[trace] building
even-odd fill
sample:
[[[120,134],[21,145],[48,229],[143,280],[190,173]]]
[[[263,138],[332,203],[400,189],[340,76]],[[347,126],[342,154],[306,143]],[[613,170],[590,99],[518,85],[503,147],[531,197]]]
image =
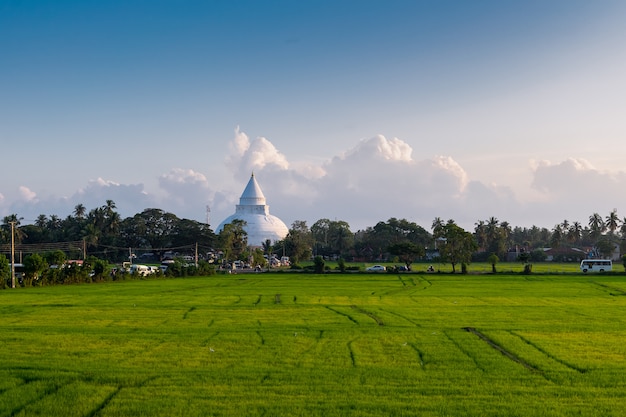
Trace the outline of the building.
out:
[[[218,233],[228,224],[237,219],[242,220],[246,222],[244,229],[247,233],[248,246],[259,247],[268,239],[272,242],[284,239],[288,233],[288,228],[283,221],[269,213],[269,207],[266,203],[265,197],[253,173],[240,198],[240,202],[236,207],[235,213],[221,222],[215,231]]]

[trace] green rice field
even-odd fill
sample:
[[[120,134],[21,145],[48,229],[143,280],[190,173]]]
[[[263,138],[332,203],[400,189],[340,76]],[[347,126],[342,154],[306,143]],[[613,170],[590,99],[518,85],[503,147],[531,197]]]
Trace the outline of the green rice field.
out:
[[[0,291],[0,417],[9,416],[440,416],[623,416],[626,412],[626,276],[622,274],[591,275],[571,274],[401,274],[335,274],[323,275],[264,273],[18,289]]]

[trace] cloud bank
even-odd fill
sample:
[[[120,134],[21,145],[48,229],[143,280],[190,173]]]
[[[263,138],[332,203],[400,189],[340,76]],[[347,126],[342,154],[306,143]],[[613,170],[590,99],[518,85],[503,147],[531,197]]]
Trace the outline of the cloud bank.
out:
[[[626,173],[600,171],[584,159],[569,158],[559,162],[529,161],[527,187],[533,197],[520,200],[519,191],[504,184],[485,183],[470,176],[459,162],[449,156],[415,156],[415,150],[403,140],[379,135],[358,141],[355,146],[331,157],[321,164],[315,165],[305,160],[291,161],[263,136],[253,140],[237,127],[229,144],[230,153],[225,156],[225,169],[221,178],[208,178],[205,174],[189,168],[173,168],[157,178],[158,188],[150,191],[142,184],[124,184],[100,178],[89,181],[86,186],[68,197],[42,197],[25,186],[20,186],[11,200],[0,194],[0,209],[4,215],[15,213],[29,221],[41,214],[69,215],[79,202],[89,209],[103,205],[106,200],[114,200],[122,217],[131,216],[149,207],[157,207],[181,217],[204,221],[206,217],[206,207],[210,205],[210,223],[215,226],[233,212],[250,174],[254,172],[267,198],[271,213],[279,217],[289,225],[296,220],[306,220],[310,225],[320,218],[344,220],[356,231],[393,217],[409,219],[429,229],[434,218],[452,219],[467,229],[473,229],[475,222],[494,216],[515,226],[529,227],[533,225],[550,228],[565,219],[585,224],[590,215],[597,212],[604,216],[625,203],[620,191],[626,187]]]

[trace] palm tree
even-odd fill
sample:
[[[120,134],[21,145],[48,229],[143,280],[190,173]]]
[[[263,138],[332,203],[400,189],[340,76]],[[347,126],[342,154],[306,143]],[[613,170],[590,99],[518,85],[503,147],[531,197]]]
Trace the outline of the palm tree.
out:
[[[2,226],[3,235],[8,236],[8,241],[11,237],[12,230],[13,230],[15,242],[19,244],[27,236],[19,227],[21,223],[22,217],[18,217],[17,214],[13,214],[4,217],[2,222]],[[11,226],[13,223],[13,227]]]
[[[602,218],[598,213],[593,213],[589,218],[590,237],[595,240],[605,231],[605,224]]]
[[[443,232],[444,222],[440,217],[436,217],[433,221],[431,227],[432,232],[433,230],[433,235],[435,238],[440,237],[441,233]]]
[[[484,221],[481,220],[476,223],[475,224],[475,235],[479,248],[483,249],[484,251],[487,245],[487,236],[486,225]]]
[[[82,204],[77,204],[74,208],[74,214],[77,220],[83,220],[85,216],[86,212],[86,209],[84,205]]]
[[[559,247],[563,237],[563,233],[562,226],[561,224],[558,224],[553,228],[552,235],[550,242],[553,248],[554,247]]]
[[[619,226],[619,218],[617,214],[617,210],[615,209],[611,211],[611,213],[606,217],[606,221],[604,224],[605,229],[608,229],[611,234],[614,234],[617,229]]]
[[[46,227],[47,223],[48,220],[46,215],[42,214],[40,214],[35,221],[34,225],[42,229],[43,229]]]
[[[567,231],[567,240],[575,244],[579,242],[581,240],[583,228],[580,222],[575,221],[569,228]]]

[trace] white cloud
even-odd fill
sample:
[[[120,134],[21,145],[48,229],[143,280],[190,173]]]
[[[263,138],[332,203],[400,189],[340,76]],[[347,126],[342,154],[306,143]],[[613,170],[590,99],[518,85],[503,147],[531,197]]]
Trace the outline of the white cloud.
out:
[[[598,170],[590,163],[583,159],[570,158],[560,163],[552,163],[549,161],[539,161],[534,164],[532,187],[549,196],[553,199],[562,198],[582,197],[586,190],[593,190],[594,194],[605,194],[617,189],[616,187],[623,186],[626,179],[624,172],[603,172]]]
[[[250,175],[252,171],[268,168],[283,170],[289,169],[289,165],[285,156],[277,150],[270,141],[263,137],[258,137],[252,141],[249,140],[248,136],[237,127],[235,130],[235,137],[229,144],[231,153],[227,160],[227,164],[231,167],[240,178]]]
[[[397,138],[387,139],[382,135],[378,135],[369,139],[363,139],[353,148],[344,153],[342,159],[380,158],[388,160],[411,162],[412,149],[410,145]]]
[[[29,189],[29,188],[24,186],[20,186],[18,190],[19,194],[21,200],[29,202],[36,202],[37,200],[37,194]]]
[[[35,219],[38,214],[56,214],[62,217],[71,214],[76,204],[83,204],[89,209],[101,206],[109,199],[114,201],[122,217],[131,216],[151,207],[157,207],[181,217],[203,221],[206,217],[205,205],[211,204],[211,223],[214,227],[233,211],[253,169],[273,213],[289,225],[295,220],[305,220],[311,224],[322,217],[348,221],[353,230],[362,229],[393,217],[410,219],[428,229],[434,218],[453,219],[467,229],[473,229],[475,222],[494,216],[515,226],[532,226],[551,227],[564,219],[585,223],[589,215],[596,212],[606,214],[624,202],[619,190],[626,189],[626,173],[597,170],[588,160],[571,158],[555,163],[547,161],[533,161],[526,183],[538,198],[523,202],[518,199],[519,190],[500,183],[484,183],[473,178],[456,159],[446,155],[416,159],[411,145],[397,138],[387,139],[381,135],[359,141],[355,146],[317,165],[307,161],[291,162],[267,139],[261,137],[249,142],[247,135],[237,129],[230,145],[231,151],[228,161],[232,174],[210,178],[194,169],[174,168],[158,177],[158,195],[147,191],[142,184],[125,184],[101,178],[89,181],[86,186],[69,197],[44,197],[24,186],[19,189],[19,197],[10,205],[0,197],[0,209],[4,214],[17,213],[26,219]]]
[[[169,207],[168,211],[181,212],[186,208],[195,206],[198,210],[209,201],[211,192],[208,181],[205,175],[190,169],[174,168],[170,172],[159,177],[159,186],[161,190],[165,191],[165,195],[162,199],[162,203]]]
[[[585,159],[575,158],[569,158],[561,162],[555,163],[548,161],[533,161],[533,168],[531,185],[540,194],[537,202],[529,204],[534,219],[548,219],[548,228],[566,219],[586,224],[590,215],[594,213],[606,215],[612,210],[624,205],[624,199],[619,191],[626,188],[626,173],[622,171],[600,171]]]

